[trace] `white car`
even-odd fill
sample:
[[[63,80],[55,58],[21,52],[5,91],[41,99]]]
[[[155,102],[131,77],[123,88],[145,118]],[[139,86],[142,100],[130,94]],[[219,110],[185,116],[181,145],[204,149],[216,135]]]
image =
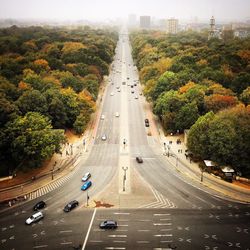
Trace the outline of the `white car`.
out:
[[[119,112],[116,112],[115,115],[115,117],[119,117]]]
[[[104,133],[101,138],[104,142],[105,141],[107,140],[107,137]]]
[[[101,115],[101,120],[104,120],[105,119],[105,115]]]
[[[82,181],[85,182],[91,177],[91,174],[88,172],[86,173],[85,174],[82,178]]]
[[[111,91],[110,96],[113,96],[115,94],[112,92]]]
[[[42,212],[38,212],[32,215],[27,219],[25,223],[28,225],[29,225],[40,220],[44,217]]]
[[[138,99],[138,96],[136,94],[135,99]]]

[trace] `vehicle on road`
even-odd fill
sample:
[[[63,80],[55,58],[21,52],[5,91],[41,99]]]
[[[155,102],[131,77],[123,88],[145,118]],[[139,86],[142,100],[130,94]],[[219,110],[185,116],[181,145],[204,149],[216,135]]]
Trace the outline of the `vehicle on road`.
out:
[[[133,95],[134,91],[134,90],[132,90],[131,92]]]
[[[70,202],[64,207],[63,211],[64,209],[64,212],[69,212],[76,207],[79,206],[79,202],[76,200],[74,200]]]
[[[85,174],[82,178],[82,181],[85,182],[91,177],[91,174],[88,172],[86,173]]]
[[[92,185],[92,182],[90,181],[86,181],[88,182],[84,182],[86,183],[82,185],[81,190],[85,191],[86,190]]]
[[[143,163],[143,160],[141,156],[137,156],[136,159],[137,162],[139,163]]]
[[[148,127],[149,127],[149,120],[147,119],[145,119],[145,126]]]
[[[101,115],[101,120],[104,120],[105,119],[105,115]]]
[[[139,96],[135,95],[135,99],[138,99],[138,97]]]
[[[33,210],[36,211],[37,211],[46,207],[46,203],[44,201],[40,201],[34,205]]]
[[[106,220],[108,221],[104,221],[100,223],[99,227],[102,229],[116,229],[118,226],[116,221],[112,220]]]
[[[115,117],[119,117],[119,112],[116,112],[115,115]]]
[[[38,221],[44,218],[44,216],[42,212],[38,212],[32,215],[27,219],[25,223],[28,225],[29,225]]]
[[[101,138],[104,142],[105,140],[106,142],[107,138],[106,134],[103,134]]]
[[[112,92],[111,91],[110,96],[113,96],[115,94]]]

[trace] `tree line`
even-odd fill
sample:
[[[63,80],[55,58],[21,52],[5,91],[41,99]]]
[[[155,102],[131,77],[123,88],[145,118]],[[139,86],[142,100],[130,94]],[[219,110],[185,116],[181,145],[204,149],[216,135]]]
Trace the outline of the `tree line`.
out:
[[[97,98],[100,84],[109,71],[109,66],[113,59],[118,35],[115,30],[93,29],[87,26],[75,29],[34,27],[22,28],[13,26],[9,28],[0,29],[0,163],[0,174],[7,174],[15,168],[27,169],[40,166],[42,162],[61,150],[61,146],[66,140],[64,134],[65,129],[73,129],[78,134],[83,133],[90,119],[90,115],[95,109],[95,102]]]
[[[207,32],[181,32],[175,35],[167,35],[158,31],[131,32],[130,38],[132,45],[133,57],[139,69],[140,80],[144,87],[144,93],[147,99],[153,103],[153,110],[158,116],[165,130],[169,133],[181,132],[190,128],[188,139],[188,148],[198,159],[209,159],[225,165],[230,165],[250,177],[250,164],[248,156],[250,151],[250,38],[242,39],[232,38],[224,40],[214,39],[207,40]]]

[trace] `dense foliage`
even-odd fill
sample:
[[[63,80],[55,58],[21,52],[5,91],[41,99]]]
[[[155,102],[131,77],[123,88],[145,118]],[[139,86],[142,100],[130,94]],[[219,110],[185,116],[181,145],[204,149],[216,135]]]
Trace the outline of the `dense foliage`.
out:
[[[59,152],[61,144],[65,142],[64,129],[71,128],[80,134],[85,130],[95,106],[100,84],[109,71],[109,66],[114,54],[118,34],[114,31],[92,29],[88,27],[75,29],[30,27],[26,28],[19,28],[15,26],[0,30],[0,159],[1,164],[0,173],[5,173],[14,168],[37,167],[46,159],[50,158],[54,152]]]
[[[154,113],[158,115],[166,131],[170,132],[183,131],[190,128],[188,147],[194,154],[202,159],[211,159],[222,164],[229,164],[249,175],[250,163],[248,157],[249,153],[249,145],[250,127],[246,124],[250,122],[249,107],[245,108],[250,102],[250,38],[240,40],[231,38],[224,40],[215,39],[207,40],[207,33],[183,32],[176,35],[167,35],[160,32],[150,31],[132,33],[130,37],[133,50],[133,56],[139,70],[141,82],[144,86],[144,93],[149,101],[153,102]]]

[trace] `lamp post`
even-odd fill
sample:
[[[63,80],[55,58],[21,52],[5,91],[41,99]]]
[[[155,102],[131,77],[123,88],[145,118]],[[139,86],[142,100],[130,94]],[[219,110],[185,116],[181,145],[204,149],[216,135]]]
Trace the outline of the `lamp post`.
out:
[[[168,151],[167,155],[169,158],[170,152],[170,145],[167,146]]]
[[[126,176],[126,172],[128,168],[129,167],[122,167],[123,171],[124,169],[123,183],[123,191],[125,191],[125,186]]]

